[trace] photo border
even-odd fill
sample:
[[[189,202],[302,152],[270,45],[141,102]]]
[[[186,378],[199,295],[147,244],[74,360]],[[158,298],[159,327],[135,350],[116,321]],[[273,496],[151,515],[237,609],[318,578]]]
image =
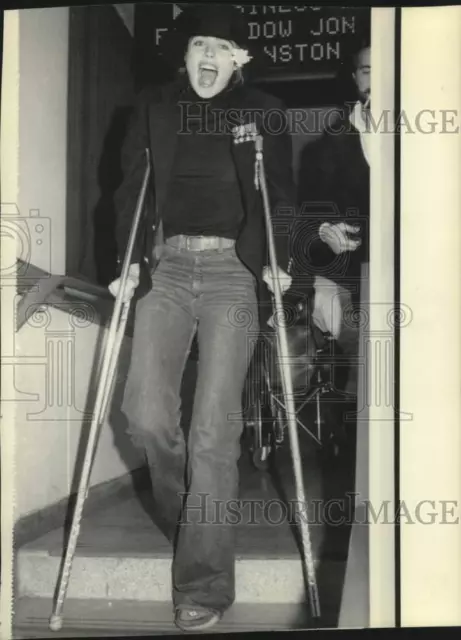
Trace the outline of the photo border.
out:
[[[395,331],[396,349],[395,369],[396,388],[394,409],[415,411],[415,420],[402,423],[385,408],[370,407],[370,427],[376,421],[377,427],[370,430],[369,467],[370,473],[369,498],[377,510],[383,500],[395,505],[400,498],[414,505],[417,501],[439,496],[460,501],[461,439],[459,428],[459,387],[460,371],[459,328],[461,324],[457,276],[460,272],[459,211],[460,200],[458,178],[461,173],[461,164],[455,136],[444,138],[415,133],[383,141],[386,149],[378,163],[384,163],[395,142],[396,173],[401,160],[402,171],[394,185],[395,192],[386,193],[389,183],[374,165],[371,170],[373,186],[379,177],[382,186],[372,187],[371,262],[370,303],[394,300],[398,309],[400,294],[417,319],[409,326]],[[461,578],[461,538],[459,528],[437,525],[421,530],[421,525],[401,524],[396,530],[387,524],[370,525],[370,626],[392,626],[401,622],[405,626],[460,624]],[[461,59],[461,8],[444,6],[425,8],[372,8],[372,29],[373,102],[377,112],[386,105],[385,87],[391,85],[390,74],[396,82],[396,109],[400,108],[398,82],[393,73],[400,65],[393,52],[402,48],[402,107],[408,111],[433,104],[451,109],[459,104],[461,85],[458,67],[452,63]],[[19,9],[4,12],[1,123],[1,183],[2,201],[14,201],[19,150],[15,143],[18,126],[18,113],[6,103],[19,92]],[[0,610],[0,635],[10,639],[13,586],[14,428],[14,404],[5,402],[2,407],[1,456],[1,538],[2,548]],[[450,352],[438,353],[431,349],[425,363],[431,370],[424,379],[434,396],[447,399],[447,378],[437,376],[448,364],[452,368],[449,400],[441,412],[445,420],[434,426],[434,412],[414,386],[420,374],[413,360],[417,338],[425,344],[431,337],[431,327],[423,322],[434,319],[435,310],[427,289],[440,292],[445,319],[444,330],[450,334]],[[439,218],[429,205],[434,206],[434,192],[439,189],[436,200],[451,224],[438,236],[439,244],[431,255],[438,260],[437,268],[424,283],[423,292],[416,290],[419,283],[412,270],[411,261],[421,262],[421,245],[426,247],[434,230],[433,222]],[[401,42],[390,41],[376,25],[378,12],[392,12],[396,17],[396,39],[400,38],[399,13],[403,12]],[[424,58],[425,43],[423,35],[427,26],[434,27],[435,11],[448,12],[438,19],[443,33],[436,34],[435,61]],[[5,306],[13,303],[15,287],[2,287],[2,333],[14,333]],[[394,282],[378,282],[389,269],[389,254],[383,250],[382,229],[386,234],[384,245],[391,248],[396,268]],[[379,331],[385,316],[371,307],[371,322],[374,330]],[[9,265],[12,253],[2,242],[1,262]],[[428,157],[438,169],[426,181]],[[427,463],[433,458],[436,442],[438,457],[428,475]],[[2,357],[9,354],[7,340],[1,340]],[[7,390],[8,379],[2,366],[2,391]],[[448,176],[442,168],[448,158],[453,158]],[[381,428],[383,420],[397,428]],[[437,288],[440,279],[451,286]],[[396,475],[389,476],[395,460]],[[377,379],[377,372],[372,372],[371,384]],[[376,42],[381,42],[382,51],[378,53]],[[449,193],[442,191],[449,180]],[[434,573],[439,581],[435,586],[432,580]],[[401,586],[399,582],[400,562],[402,570]],[[438,543],[435,528],[442,537]],[[400,199],[399,178],[403,185]],[[413,222],[417,214],[420,226]],[[422,415],[424,405],[430,409]],[[389,217],[394,221],[390,230]]]

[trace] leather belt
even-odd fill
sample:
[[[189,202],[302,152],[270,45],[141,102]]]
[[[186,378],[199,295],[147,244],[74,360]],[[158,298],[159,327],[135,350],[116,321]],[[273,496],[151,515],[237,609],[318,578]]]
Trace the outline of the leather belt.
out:
[[[197,236],[177,235],[166,239],[165,243],[168,245],[178,249],[193,251],[222,250],[231,248],[235,246],[235,240],[227,238],[212,236]]]

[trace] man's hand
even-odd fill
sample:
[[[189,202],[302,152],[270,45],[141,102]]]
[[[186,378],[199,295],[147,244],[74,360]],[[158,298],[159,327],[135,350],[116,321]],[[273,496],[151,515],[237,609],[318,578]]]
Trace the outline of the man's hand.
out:
[[[312,317],[314,324],[324,333],[329,333],[337,340],[341,332],[342,310],[338,286],[335,282],[321,276],[316,276],[314,283],[315,294],[314,301],[314,307]]]
[[[139,277],[140,269],[139,264],[130,264],[124,295],[122,301],[125,303],[130,301],[134,295],[135,291],[139,284]],[[117,296],[120,288],[120,277],[111,283],[108,288],[111,294],[115,297]]]
[[[322,224],[319,230],[319,235],[322,241],[329,245],[332,251],[336,254],[341,254],[347,251],[355,251],[361,244],[361,238],[350,238],[348,234],[356,234],[360,231],[360,227],[356,225],[351,225],[344,222],[334,225],[327,222]]]
[[[278,276],[280,283],[280,287],[282,295],[290,288],[292,281],[292,277],[279,267],[278,268]],[[272,270],[269,266],[263,267],[263,279],[266,284],[271,292],[274,293],[275,285],[272,276]]]

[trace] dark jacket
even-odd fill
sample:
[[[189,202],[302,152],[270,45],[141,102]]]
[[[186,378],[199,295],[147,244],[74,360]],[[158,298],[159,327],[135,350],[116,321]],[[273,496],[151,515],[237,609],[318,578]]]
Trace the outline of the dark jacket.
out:
[[[369,260],[369,221],[370,177],[369,167],[363,152],[359,132],[348,120],[348,114],[335,123],[331,130],[325,131],[321,138],[305,148],[300,165],[298,200],[299,210],[299,219],[293,229],[291,248],[297,271],[310,270],[315,274],[334,280],[350,290],[355,290],[360,279],[361,265]],[[319,238],[318,231],[323,222],[339,223],[344,221],[353,224],[358,223],[361,229],[360,236],[363,244],[355,251],[337,255]]]
[[[124,179],[116,194],[117,228],[117,237],[119,260],[123,261],[132,223],[135,208],[146,166],[145,148],[149,149],[153,170],[147,202],[132,262],[139,262],[147,272],[156,264],[153,255],[154,245],[162,245],[162,212],[168,190],[176,148],[177,134],[181,127],[181,111],[179,103],[186,89],[186,80],[180,79],[170,84],[157,88],[150,87],[143,90],[137,100],[122,151],[122,168]],[[275,108],[278,114],[286,114],[279,100],[256,89],[243,86],[232,89],[225,100],[228,116],[232,121],[231,126],[255,122],[263,138],[264,163],[273,220],[282,217],[282,221],[293,215],[296,207],[296,195],[292,171],[292,152],[291,139],[287,129],[282,133],[267,135],[267,121],[261,115]],[[255,187],[255,142],[248,141],[231,145],[241,192],[245,216],[236,243],[236,253],[257,279],[261,296],[263,267],[269,264],[262,195]],[[289,259],[289,230],[285,227],[273,223],[278,264],[287,271]],[[273,117],[273,125],[281,129],[279,118]]]

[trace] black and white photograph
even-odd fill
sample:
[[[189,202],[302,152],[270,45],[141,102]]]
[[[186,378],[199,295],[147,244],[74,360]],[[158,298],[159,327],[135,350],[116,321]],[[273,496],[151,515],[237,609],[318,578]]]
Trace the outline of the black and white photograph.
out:
[[[408,213],[399,200],[405,159],[395,124],[405,90],[399,67],[404,59],[401,10],[389,7],[144,2],[24,8],[5,12],[3,41],[1,237],[10,259],[2,258],[2,418],[12,415],[13,428],[2,428],[2,589],[9,603],[12,638],[118,636],[390,627],[400,624],[398,559],[403,550],[396,525],[411,512],[421,526],[421,500],[450,501],[455,494],[419,495],[402,511],[397,476],[402,429],[418,424],[416,407],[404,404],[399,389],[399,344],[418,322],[417,307],[399,295],[402,218]],[[438,505],[446,519],[459,508]]]

